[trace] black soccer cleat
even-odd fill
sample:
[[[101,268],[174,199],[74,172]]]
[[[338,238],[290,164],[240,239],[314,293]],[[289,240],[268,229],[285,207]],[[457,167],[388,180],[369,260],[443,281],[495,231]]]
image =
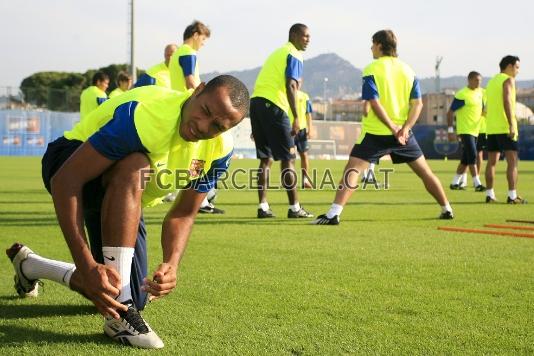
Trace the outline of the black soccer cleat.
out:
[[[482,192],[486,190],[486,187],[482,185],[479,185],[475,187],[475,191],[478,192]]]
[[[290,218],[311,218],[314,216],[301,207],[299,211],[295,212],[294,212],[290,209],[288,209],[287,217]]]
[[[445,211],[440,214],[439,219],[444,220],[449,220],[454,219],[454,215],[453,215],[452,211]]]
[[[465,190],[465,186],[464,186],[457,184],[450,184],[450,189],[453,190]]]
[[[485,201],[487,203],[496,203],[497,201],[496,199],[489,196],[486,196]]]
[[[134,346],[142,348],[155,349],[163,348],[164,344],[158,336],[150,327],[142,317],[131,300],[123,303],[123,304],[128,306],[128,311],[119,311],[120,319],[115,319],[111,317],[107,316],[104,322],[104,331],[109,337],[118,342],[128,346]]]
[[[275,216],[272,211],[273,210],[269,209],[266,211],[262,210],[264,209],[259,208],[257,211],[257,218],[263,219],[264,218],[274,218]]]
[[[514,199],[511,199],[509,196],[507,199],[507,203],[510,204],[526,204],[528,203],[527,200],[524,199],[518,196]]]
[[[206,205],[208,206],[200,207],[199,209],[199,213],[208,214],[225,214],[225,211],[223,210],[210,205]]]
[[[339,225],[340,222],[338,214],[331,218],[328,218],[326,214],[321,214],[314,220],[309,224],[316,225]]]

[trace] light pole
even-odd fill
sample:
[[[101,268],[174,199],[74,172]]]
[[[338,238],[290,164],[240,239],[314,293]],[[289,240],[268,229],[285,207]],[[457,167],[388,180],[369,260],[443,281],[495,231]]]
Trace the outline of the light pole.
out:
[[[324,119],[326,122],[327,118],[327,104],[326,91],[328,79],[328,77],[324,77],[323,88],[323,92],[324,110]]]

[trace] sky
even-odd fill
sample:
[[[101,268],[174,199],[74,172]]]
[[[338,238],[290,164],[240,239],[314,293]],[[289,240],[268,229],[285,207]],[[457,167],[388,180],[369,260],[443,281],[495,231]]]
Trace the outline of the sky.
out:
[[[441,67],[441,76],[465,75],[473,69],[488,77],[498,72],[498,62],[506,54],[519,55],[522,68],[517,80],[534,79],[534,31],[531,24],[534,19],[534,0],[503,1],[455,0],[440,1],[424,0],[401,0],[365,1],[353,0],[263,1],[227,0],[223,1],[135,0],[135,51],[137,67],[145,69],[163,60],[163,47],[168,43],[181,43],[184,28],[196,18],[211,27],[212,36],[198,55],[201,72],[243,70],[261,66],[268,54],[286,42],[289,27],[296,22],[305,23],[310,28],[311,42],[304,56],[310,58],[323,53],[336,53],[360,69],[372,60],[370,49],[372,33],[388,27],[397,34],[399,57],[411,65],[420,78],[433,76],[436,55],[444,57]],[[81,72],[115,63],[129,62],[129,0],[0,0],[0,86],[18,86],[22,79],[38,71],[70,71]]]

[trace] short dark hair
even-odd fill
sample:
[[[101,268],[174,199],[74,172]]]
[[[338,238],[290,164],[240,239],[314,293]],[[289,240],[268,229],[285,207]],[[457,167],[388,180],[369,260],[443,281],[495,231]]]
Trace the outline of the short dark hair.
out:
[[[392,30],[386,29],[385,30],[381,30],[375,33],[372,37],[373,43],[381,45],[382,53],[387,56],[398,57],[397,50],[397,39],[395,35]]]
[[[480,76],[481,76],[481,74],[475,71],[470,71],[472,72],[469,72],[468,76],[468,80],[474,79],[475,77]]]
[[[202,93],[208,93],[220,87],[224,87],[228,89],[228,93],[233,107],[242,113],[243,117],[248,114],[249,109],[249,105],[250,99],[248,90],[245,85],[245,84],[235,77],[230,75],[219,75],[210,80],[206,85]]]
[[[509,65],[514,65],[520,60],[518,56],[508,55],[504,57],[503,57],[500,62],[499,65],[501,71],[504,71],[507,67]]]
[[[300,34],[304,32],[304,30],[308,28],[307,26],[301,23],[296,23],[292,25],[289,30],[289,38],[290,40],[292,36]]]
[[[211,33],[210,30],[206,25],[199,21],[195,20],[193,23],[187,26],[183,34],[183,39],[184,41],[192,37],[195,33],[199,33],[200,35],[204,35],[209,38]]]
[[[124,71],[120,71],[117,76],[116,81],[118,83],[122,82],[126,82],[130,80],[131,78],[131,77],[128,73]]]
[[[109,75],[102,71],[97,71],[93,76],[92,81],[92,85],[96,85],[99,81],[109,80]]]

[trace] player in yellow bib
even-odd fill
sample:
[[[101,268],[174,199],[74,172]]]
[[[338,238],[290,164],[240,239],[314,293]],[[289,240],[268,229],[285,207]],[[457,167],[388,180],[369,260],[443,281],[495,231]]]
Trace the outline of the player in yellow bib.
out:
[[[172,55],[178,48],[176,44],[168,44],[164,50],[164,61],[151,67],[144,73],[140,76],[134,86],[134,87],[138,87],[150,85],[154,85],[161,86],[167,88],[171,88],[171,84],[169,68],[170,59]]]
[[[453,123],[454,116],[456,116],[456,134],[460,139],[462,147],[462,156],[450,186],[454,190],[463,189],[463,177],[469,167],[476,191],[483,192],[486,188],[482,185],[477,168],[477,140],[483,112],[483,101],[484,92],[480,85],[482,81],[482,76],[477,72],[473,71],[468,74],[468,85],[460,90],[456,93],[450,108],[447,113],[449,139],[455,139]]]
[[[427,190],[441,206],[440,219],[453,219],[453,212],[440,182],[430,168],[411,130],[419,116],[422,109],[422,101],[419,83],[413,71],[408,65],[397,58],[397,40],[395,34],[390,30],[381,30],[373,35],[371,51],[375,60],[363,70],[362,99],[370,102],[371,109],[362,122],[362,132],[353,148],[346,166],[333,203],[327,213],[320,215],[311,223],[318,225],[338,225],[341,212],[356,188],[359,175],[368,167],[370,162],[377,161],[383,156],[389,154],[394,163],[406,163],[417,175],[423,182]]]
[[[164,344],[139,314],[150,296],[157,298],[169,294],[176,286],[176,272],[187,243],[198,209],[207,192],[227,169],[233,150],[232,137],[228,130],[239,123],[248,112],[249,96],[244,84],[232,76],[215,77],[207,84],[200,84],[194,91],[178,92],[156,86],[147,86],[131,90],[108,101],[82,120],[60,138],[49,144],[42,161],[43,182],[52,196],[59,224],[74,260],[74,264],[46,259],[35,254],[26,246],[15,244],[7,251],[16,271],[16,286],[19,294],[36,293],[38,279],[49,279],[63,284],[89,298],[105,317],[104,330],[108,336],[124,344],[147,348],[161,348]],[[163,221],[161,236],[163,261],[152,275],[148,276],[147,263],[146,232],[141,209],[161,203],[162,196],[178,188],[183,189]],[[86,228],[91,246],[86,241]]]
[[[92,85],[87,88],[83,90],[80,96],[80,120],[81,120],[105,101],[108,99],[106,92],[109,85],[109,76],[105,73],[101,71],[97,71],[94,75],[92,79]]]
[[[171,83],[171,89],[179,91],[183,91],[196,88],[200,82],[200,75],[197,57],[197,53],[205,44],[211,33],[208,27],[201,22],[195,21],[185,29],[183,36],[184,43],[172,54],[169,64],[169,68]]]
[[[516,93],[515,88],[515,78],[519,72],[520,61],[518,57],[507,55],[499,62],[500,73],[496,75],[489,81],[486,89],[487,101],[487,111],[486,118],[487,138],[488,160],[485,173],[487,189],[486,194],[486,203],[491,203],[496,201],[494,186],[495,168],[500,156],[500,152],[504,151],[505,156],[507,163],[507,170],[508,192],[507,203],[512,204],[522,204],[527,202],[517,194],[518,158],[518,135],[517,120],[515,116]]]
[[[308,140],[311,134],[312,128],[312,115],[313,110],[311,101],[308,94],[298,89],[297,96],[297,101],[298,119],[300,120],[299,125],[300,130],[295,136],[294,141],[301,160],[302,186],[304,188],[312,188],[312,185],[310,181],[309,170],[309,160],[308,156],[309,144]],[[299,87],[303,84],[299,81]]]
[[[259,206],[257,210],[257,218],[272,218],[274,215],[267,200],[267,190],[270,170],[273,160],[281,161],[281,182],[288,195],[289,207],[287,214],[287,218],[308,218],[314,216],[302,208],[298,200],[297,185],[297,175],[294,168],[295,152],[295,145],[294,136],[300,131],[299,124],[300,120],[297,107],[297,100],[298,82],[302,79],[303,65],[302,51],[306,50],[310,39],[309,29],[306,25],[298,23],[291,26],[289,33],[289,41],[284,45],[276,50],[268,57],[258,75],[252,96],[250,113],[252,132],[256,148],[257,157],[260,161],[258,177],[258,190]]]
[[[116,96],[120,95],[124,93],[130,89],[132,83],[132,79],[130,75],[127,73],[123,71],[122,71],[118,73],[116,81],[117,81],[117,86],[109,95],[110,99]]]

